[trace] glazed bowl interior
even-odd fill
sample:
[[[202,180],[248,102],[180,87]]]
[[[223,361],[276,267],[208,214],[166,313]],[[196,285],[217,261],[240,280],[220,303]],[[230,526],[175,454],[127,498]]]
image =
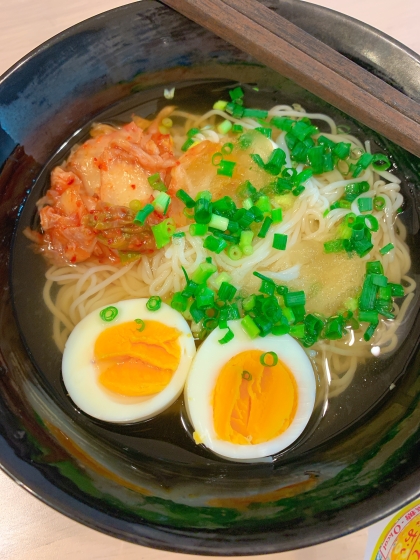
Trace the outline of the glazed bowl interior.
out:
[[[420,321],[417,302],[397,353],[365,373],[338,401],[329,403],[329,413],[302,445],[268,462],[251,465],[221,460],[194,445],[181,429],[182,402],[158,419],[145,423],[113,427],[92,419],[75,409],[65,394],[60,375],[60,355],[50,339],[51,319],[41,297],[45,262],[31,251],[21,230],[34,224],[35,202],[45,188],[49,172],[86,133],[91,121],[127,118],[135,111],[145,117],[164,106],[163,89],[175,87],[177,103],[213,103],[230,85],[239,82],[260,88],[258,94],[249,86],[250,103],[300,103],[308,110],[325,111],[362,138],[370,138],[378,148],[391,154],[396,173],[404,180],[405,205],[403,216],[413,260],[412,277],[419,277],[418,192],[419,160],[171,10],[153,0],[145,0],[90,19],[46,43],[9,72],[0,80],[0,125],[1,277],[0,461],[5,471],[54,508],[96,529],[144,545],[182,552],[221,555],[246,555],[288,550],[332,539],[373,522],[405,504],[419,494],[420,385],[418,376]],[[373,29],[334,12],[293,0],[264,1],[263,3],[418,100],[420,96],[420,61],[414,54]]]

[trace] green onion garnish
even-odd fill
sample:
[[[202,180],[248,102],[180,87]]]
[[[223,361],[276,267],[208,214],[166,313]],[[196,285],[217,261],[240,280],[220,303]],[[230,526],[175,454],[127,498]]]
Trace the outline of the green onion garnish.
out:
[[[261,238],[265,238],[273,222],[272,218],[266,216],[258,234],[256,235]]]
[[[196,203],[193,199],[187,192],[182,189],[179,189],[176,193],[176,197],[182,201],[185,205],[188,208],[192,208],[194,207]]]
[[[162,299],[158,296],[151,296],[148,300],[146,304],[146,306],[149,311],[156,311],[160,309],[162,304]]]
[[[236,165],[236,162],[234,162],[222,159],[218,167],[217,172],[218,175],[224,175],[222,176],[232,177],[234,169]]]
[[[243,379],[248,381],[252,380],[252,376],[249,371],[244,370],[241,375]]]
[[[227,326],[228,330],[227,332],[223,337],[223,338],[218,341],[221,344],[225,344],[227,343],[234,338],[234,334],[230,328],[228,327]]]
[[[150,214],[154,211],[154,208],[152,204],[146,204],[136,215],[134,219],[134,223],[138,223],[142,225],[144,225],[145,221]]]
[[[148,181],[150,185],[154,190],[165,191],[167,190],[166,186],[161,179],[159,172],[154,174],[148,177]]]
[[[101,319],[104,321],[109,322],[113,321],[117,316],[118,314],[118,309],[114,306],[109,306],[101,310],[99,314]]]
[[[241,321],[241,325],[246,334],[252,339],[257,337],[259,335],[261,331],[260,330],[252,318],[248,315],[246,315]]]
[[[392,250],[394,249],[394,245],[392,243],[388,243],[388,244],[381,248],[379,251],[381,255],[384,255],[388,253]]]
[[[165,192],[161,192],[155,199],[152,203],[152,205],[156,211],[162,214],[163,215],[165,215],[167,211],[171,201],[171,197],[166,193]]]
[[[273,240],[272,247],[279,250],[285,250],[286,248],[288,236],[284,234],[275,233],[273,237]]]
[[[213,235],[209,235],[205,240],[203,246],[205,248],[216,253],[217,254],[221,253],[227,246],[227,242],[224,239],[215,237]]]
[[[388,170],[391,165],[391,163],[389,159],[386,155],[382,154],[374,154],[372,160],[372,166],[374,170],[379,171],[383,171]]]
[[[137,331],[142,332],[145,328],[145,322],[141,319],[135,319],[135,324],[136,322],[139,326],[140,327],[136,329]]]
[[[222,146],[221,151],[223,155],[230,155],[232,152],[234,147],[233,143],[227,142]]]
[[[268,367],[272,367],[278,364],[278,357],[276,353],[271,351],[272,352],[267,352],[261,355],[260,358],[260,363],[265,366]]]
[[[232,129],[232,122],[226,119],[220,123],[217,127],[217,130],[220,134],[225,135]]]
[[[151,226],[152,232],[154,236],[156,243],[157,248],[159,249],[169,243],[172,236],[175,232],[176,227],[171,217],[154,226]]]
[[[380,196],[375,196],[373,200],[373,206],[376,211],[380,211],[384,208],[386,203],[384,198]]]
[[[195,145],[195,140],[192,138],[188,138],[182,146],[181,149],[183,151],[187,151],[194,143]]]
[[[208,224],[208,227],[211,227],[217,229],[221,231],[225,231],[228,229],[229,223],[229,219],[212,213],[211,218]]]
[[[255,118],[266,119],[268,115],[268,111],[264,110],[254,109],[244,109],[243,112],[243,117]]]
[[[237,86],[237,87],[229,91],[229,94],[232,101],[234,101],[238,99],[240,99],[244,96],[244,92],[240,86]]]
[[[240,133],[243,132],[243,126],[238,124],[233,124],[232,128],[232,132],[236,133]]]
[[[174,233],[172,237],[172,239],[179,239],[185,237],[185,232],[181,231]]]
[[[372,211],[373,207],[373,203],[372,198],[368,197],[361,197],[357,199],[357,201],[358,207],[360,212],[368,212]]]
[[[195,202],[194,213],[194,218],[197,223],[202,224],[209,224],[212,216],[212,205],[210,201],[205,198],[200,198]]]
[[[192,275],[191,280],[198,284],[202,284],[206,283],[208,279],[212,276],[213,273],[217,271],[217,266],[210,262],[207,261],[200,264],[197,268]]]
[[[232,245],[227,249],[227,254],[231,260],[237,260],[241,259],[244,253],[238,245]]]
[[[229,102],[225,101],[220,100],[216,102],[215,102],[213,106],[213,109],[218,110],[224,111],[225,110],[228,103]]]
[[[188,304],[188,300],[189,298],[185,296],[182,292],[175,292],[173,295],[170,306],[177,311],[181,313],[185,312],[187,310]]]
[[[194,223],[189,225],[189,233],[193,236],[201,236],[205,235],[208,231],[208,225],[204,224],[200,224]]]
[[[271,217],[273,221],[274,224],[279,223],[281,223],[283,219],[282,214],[282,210],[281,208],[277,208],[272,210],[271,211]]]
[[[237,291],[237,288],[231,284],[227,282],[223,281],[218,291],[218,297],[223,301],[229,301],[233,299]]]

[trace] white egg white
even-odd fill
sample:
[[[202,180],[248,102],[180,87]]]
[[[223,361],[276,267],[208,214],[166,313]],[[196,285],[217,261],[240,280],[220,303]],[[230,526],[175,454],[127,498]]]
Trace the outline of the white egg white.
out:
[[[263,338],[252,339],[243,331],[239,320],[229,322],[229,326],[235,337],[227,343],[222,345],[218,342],[227,331],[217,328],[209,335],[199,348],[194,359],[186,382],[184,394],[188,415],[196,433],[194,438],[218,455],[233,460],[255,460],[275,454],[291,445],[303,432],[313,412],[316,392],[316,382],[312,365],[304,350],[296,340],[289,335],[275,336],[270,334]],[[218,376],[222,368],[232,357],[248,350],[260,350],[264,352],[274,351],[293,374],[297,385],[298,397],[298,405],[294,419],[286,431],[269,441],[253,445],[241,445],[222,440],[218,437],[214,429],[212,399]]]
[[[114,320],[107,322],[100,318],[101,308],[91,313],[78,323],[70,335],[64,350],[62,365],[63,381],[70,397],[79,408],[88,414],[101,420],[118,423],[129,423],[147,419],[156,415],[171,405],[181,393],[195,352],[195,344],[189,327],[182,315],[163,302],[158,311],[149,311],[146,306],[147,298],[123,300],[113,305],[118,309],[118,314]],[[99,381],[99,372],[94,362],[94,348],[96,339],[107,328],[136,319],[158,321],[181,332],[178,340],[181,348],[181,357],[180,362],[169,383],[161,392],[151,396],[135,397],[119,395],[105,388]]]

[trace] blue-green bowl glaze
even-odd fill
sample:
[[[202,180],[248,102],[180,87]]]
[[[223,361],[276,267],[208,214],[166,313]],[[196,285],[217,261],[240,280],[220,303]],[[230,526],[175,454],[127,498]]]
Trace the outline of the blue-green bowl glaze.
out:
[[[118,446],[92,427],[82,414],[69,413],[54,386],[46,382],[39,364],[48,360],[42,341],[49,327],[36,302],[23,292],[40,271],[20,257],[20,236],[11,249],[13,235],[19,216],[25,221],[24,203],[45,163],[71,135],[103,111],[140,93],[176,83],[206,80],[240,80],[278,89],[305,105],[319,105],[340,117],[340,113],[156,1],[145,0],[98,16],[69,29],[35,50],[0,79],[0,285],[0,461],[3,469],[43,501],[72,518],[108,534],[151,547],[199,554],[244,555],[290,550],[332,539],[374,522],[415,498],[420,493],[420,389],[418,345],[420,324],[417,308],[409,336],[403,340],[399,355],[383,374],[398,380],[395,389],[377,396],[380,402],[363,411],[363,417],[317,447],[270,464],[239,464],[194,455],[146,438],[143,447],[133,449],[122,440]],[[267,0],[263,3],[415,98],[420,99],[420,60],[414,53],[368,26],[334,12],[293,0]],[[418,210],[416,185],[420,170],[419,160],[374,134],[377,143],[392,154],[400,173],[406,176],[408,207],[406,221],[415,246],[418,241]],[[32,318],[32,331],[21,338],[17,322],[25,312]],[[414,274],[420,265],[414,252]],[[14,307],[12,295],[21,301]],[[13,251],[13,266],[8,266]],[[364,128],[354,124],[363,134]]]

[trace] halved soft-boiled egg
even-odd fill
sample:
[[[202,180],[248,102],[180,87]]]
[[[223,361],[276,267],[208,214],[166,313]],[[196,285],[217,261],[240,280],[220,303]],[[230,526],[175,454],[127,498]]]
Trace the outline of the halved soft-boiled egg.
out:
[[[194,429],[194,438],[197,444],[203,444],[215,453],[229,459],[245,460],[256,459],[273,455],[291,445],[303,432],[313,412],[316,392],[316,383],[312,365],[304,350],[295,339],[288,335],[276,336],[270,334],[263,338],[251,339],[242,329],[239,321],[230,321],[229,326],[235,337],[225,345],[219,343],[225,332],[216,328],[201,345],[193,361],[185,386],[185,401],[188,414]]]
[[[78,323],[70,335],[64,350],[62,365],[63,380],[70,397],[78,407],[91,416],[109,422],[127,423],[148,419],[158,414],[171,405],[181,393],[195,352],[195,344],[188,324],[179,313],[164,303],[156,310],[148,310],[147,299],[133,299],[123,301],[91,313]]]

